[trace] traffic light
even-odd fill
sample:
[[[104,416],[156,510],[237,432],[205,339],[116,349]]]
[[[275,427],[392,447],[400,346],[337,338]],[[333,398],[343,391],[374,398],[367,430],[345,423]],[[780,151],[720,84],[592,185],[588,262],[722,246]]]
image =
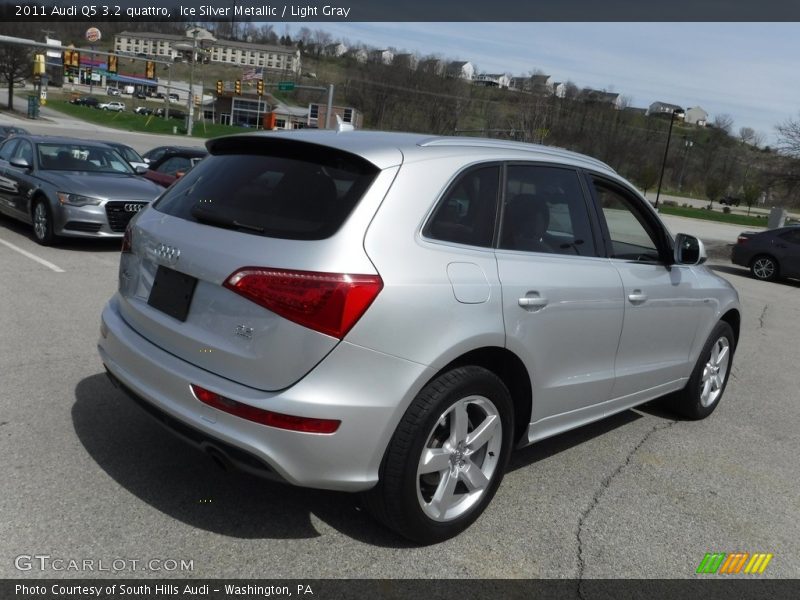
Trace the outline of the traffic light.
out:
[[[223,94],[224,86],[223,81],[221,80],[217,80],[216,85],[216,92],[217,96],[221,96]]]
[[[193,102],[195,107],[199,107],[200,105],[201,95],[193,94]]]
[[[241,80],[237,79],[234,84],[234,90],[236,95],[241,95],[241,91],[242,89],[241,84]]]
[[[74,68],[79,69],[81,64],[80,57],[80,52],[74,49],[71,53],[70,66]]]
[[[147,61],[146,64],[145,77],[152,80],[156,78],[155,73],[155,62],[151,61]]]
[[[45,54],[37,54],[34,56],[33,73],[35,75],[42,75],[46,72],[45,61]]]
[[[264,83],[263,79],[259,79],[256,83],[256,87],[257,93],[259,96],[263,96],[264,92]]]
[[[114,54],[109,54],[107,62],[107,72],[115,74],[118,72],[118,57]]]
[[[65,72],[68,70],[71,65],[72,55],[72,50],[64,50],[62,54],[62,61]]]

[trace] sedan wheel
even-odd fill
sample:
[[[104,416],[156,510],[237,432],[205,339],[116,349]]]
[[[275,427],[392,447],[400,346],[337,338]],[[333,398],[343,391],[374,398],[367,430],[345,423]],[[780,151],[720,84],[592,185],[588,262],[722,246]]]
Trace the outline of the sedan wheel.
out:
[[[42,245],[48,245],[52,244],[55,238],[53,231],[53,223],[50,210],[46,200],[40,199],[35,204],[33,215],[33,225],[34,235],[37,242]]]
[[[768,256],[758,256],[753,261],[751,265],[751,271],[754,277],[758,279],[767,281],[775,279],[778,273],[778,266],[775,260]]]
[[[454,369],[441,375],[427,384],[411,404],[397,428],[384,457],[378,485],[365,495],[365,503],[374,515],[397,533],[419,543],[435,543],[457,535],[477,519],[492,499],[502,479],[512,444],[513,407],[509,392],[503,382],[493,373],[481,367],[468,366]]]

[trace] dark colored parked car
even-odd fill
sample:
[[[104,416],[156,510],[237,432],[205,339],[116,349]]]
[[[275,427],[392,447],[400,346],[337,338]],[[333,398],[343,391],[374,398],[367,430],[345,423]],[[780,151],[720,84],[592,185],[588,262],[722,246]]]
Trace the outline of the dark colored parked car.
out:
[[[748,267],[755,278],[763,280],[773,280],[779,277],[800,278],[800,225],[796,225],[760,232],[742,232],[737,239],[737,244],[733,246],[731,259],[733,263],[742,266]]]
[[[719,200],[720,204],[731,206],[739,206],[741,202],[741,199],[731,196],[725,196]]]
[[[169,118],[180,119],[185,119],[188,115],[183,111],[179,110],[170,108],[169,113]],[[165,108],[157,108],[154,114],[157,116],[162,117],[165,115]]]
[[[194,167],[194,165],[207,155],[207,150],[200,148],[193,148],[169,147],[155,159],[145,156],[151,160],[148,169],[142,176],[162,186],[167,187]]]
[[[97,108],[100,103],[96,97],[90,96],[82,96],[70,100],[70,103],[77,105],[89,106],[95,108]]]

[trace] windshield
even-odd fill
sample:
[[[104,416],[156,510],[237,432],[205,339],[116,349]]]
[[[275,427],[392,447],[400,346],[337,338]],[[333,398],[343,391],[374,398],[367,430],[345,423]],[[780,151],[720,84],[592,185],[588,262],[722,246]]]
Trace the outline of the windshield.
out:
[[[133,149],[129,147],[122,145],[112,145],[129,163],[145,163],[144,159]]]
[[[41,170],[61,171],[78,171],[121,174],[133,174],[134,172],[128,163],[113,149],[106,147],[73,143],[40,143],[38,147],[39,166]]]

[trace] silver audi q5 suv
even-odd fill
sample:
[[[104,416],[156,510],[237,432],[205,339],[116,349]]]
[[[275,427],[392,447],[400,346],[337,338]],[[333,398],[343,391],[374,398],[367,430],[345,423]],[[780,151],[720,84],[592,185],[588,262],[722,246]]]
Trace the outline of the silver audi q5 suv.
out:
[[[206,450],[219,462],[296,485],[364,493],[366,506],[387,526],[419,543],[439,542],[464,530],[482,513],[499,487],[511,450],[666,395],[674,409],[692,420],[707,416],[718,406],[729,376],[740,327],[740,304],[733,286],[704,267],[705,250],[697,238],[671,235],[642,196],[608,166],[589,157],[548,147],[480,139],[369,132],[300,131],[229,136],[208,141],[210,156],[133,219],[124,237],[118,291],[103,310],[99,353],[113,381],[174,432]]]

